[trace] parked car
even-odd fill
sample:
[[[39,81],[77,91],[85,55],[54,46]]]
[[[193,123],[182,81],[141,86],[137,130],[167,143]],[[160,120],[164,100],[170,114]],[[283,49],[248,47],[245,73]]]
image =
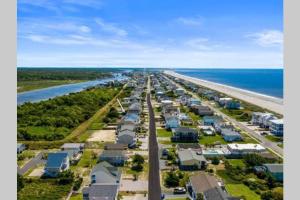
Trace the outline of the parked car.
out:
[[[185,194],[186,193],[186,189],[183,187],[176,187],[173,192],[175,194]]]

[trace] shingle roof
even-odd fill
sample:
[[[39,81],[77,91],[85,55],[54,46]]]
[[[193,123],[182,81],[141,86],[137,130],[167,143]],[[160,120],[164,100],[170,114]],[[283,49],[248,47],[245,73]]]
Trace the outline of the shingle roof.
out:
[[[48,158],[46,167],[49,168],[60,168],[61,166],[61,165],[66,157],[68,157],[68,153],[64,152],[59,152],[55,153],[48,153]]]
[[[197,154],[194,150],[188,149],[182,149],[184,150],[179,150],[178,152],[178,156],[181,162],[182,161],[195,160],[202,161],[206,161],[205,157],[202,155]]]
[[[107,162],[105,161],[103,161],[99,163],[92,169],[91,175],[96,175],[96,182],[109,183],[115,183],[120,180],[121,173],[119,169],[118,168],[113,166]]]
[[[204,192],[204,196],[207,197],[204,199],[209,200],[227,200],[228,198],[227,199],[228,195],[219,187],[215,187],[215,188],[210,189]]]
[[[120,150],[104,150],[100,156],[101,157],[118,157],[120,156],[125,157],[124,151]]]
[[[197,175],[195,175],[190,177],[190,182],[193,188],[196,193],[202,193],[210,189],[217,187],[219,187],[218,183],[215,177],[207,174],[203,172],[202,172]]]
[[[83,192],[84,194],[87,193],[89,194],[89,199],[92,200],[115,200],[115,198],[117,194],[118,189],[118,185],[114,184],[93,184],[89,187],[83,188]]]
[[[61,148],[65,148],[63,149],[70,148],[83,148],[84,147],[84,143],[66,143],[62,145]]]

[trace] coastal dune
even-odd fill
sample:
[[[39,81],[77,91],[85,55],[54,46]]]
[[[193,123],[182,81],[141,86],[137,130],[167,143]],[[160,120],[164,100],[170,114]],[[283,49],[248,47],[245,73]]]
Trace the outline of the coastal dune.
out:
[[[278,98],[265,95],[233,87],[221,84],[208,81],[183,75],[177,73],[173,71],[164,71],[165,74],[170,75],[177,78],[192,82],[192,83],[220,92],[241,100],[258,106],[269,110],[279,114],[283,115],[283,99]]]

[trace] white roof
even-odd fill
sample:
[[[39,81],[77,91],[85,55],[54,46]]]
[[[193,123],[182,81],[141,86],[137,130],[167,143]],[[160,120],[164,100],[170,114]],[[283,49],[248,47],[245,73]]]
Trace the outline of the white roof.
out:
[[[173,103],[173,101],[169,100],[162,100],[161,103]]]
[[[270,122],[277,124],[283,124],[283,119],[273,119],[275,120],[270,120]]]
[[[232,143],[233,144],[228,144],[228,148],[229,147],[234,150],[259,150],[257,151],[261,150],[265,150],[265,148],[259,144],[254,144],[250,143],[246,144],[242,144]]]
[[[232,98],[228,97],[224,97],[226,98],[219,98],[219,100],[232,100]]]

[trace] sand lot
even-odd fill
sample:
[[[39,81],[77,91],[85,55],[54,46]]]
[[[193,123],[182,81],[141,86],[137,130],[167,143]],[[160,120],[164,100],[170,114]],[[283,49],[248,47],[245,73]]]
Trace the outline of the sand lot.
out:
[[[136,192],[147,191],[148,189],[148,181],[144,181],[138,180],[139,181],[125,180],[121,180],[121,184],[120,191],[131,191]]]
[[[126,200],[148,200],[148,196],[146,194],[146,196],[143,194],[134,194],[136,195],[128,196],[122,196],[123,198],[121,199]]]
[[[41,177],[43,175],[44,171],[44,167],[40,167],[35,169],[27,176],[32,177]]]
[[[94,131],[91,136],[87,141],[92,142],[114,142],[116,138],[115,131],[116,130],[96,130],[98,131]]]

